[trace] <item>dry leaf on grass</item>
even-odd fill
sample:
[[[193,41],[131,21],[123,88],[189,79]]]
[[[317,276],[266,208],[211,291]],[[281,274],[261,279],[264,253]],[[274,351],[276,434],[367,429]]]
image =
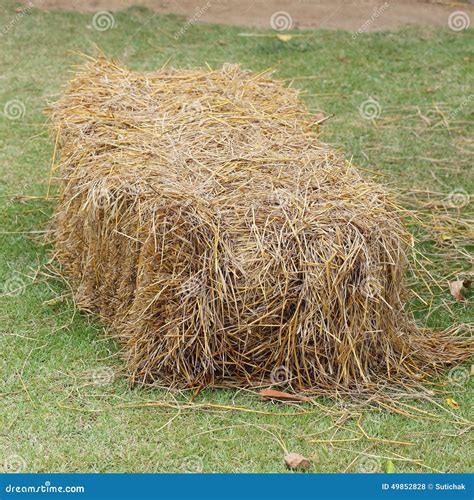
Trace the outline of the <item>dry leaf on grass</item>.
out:
[[[461,292],[463,288],[470,288],[472,283],[474,282],[474,273],[472,270],[471,272],[458,275],[460,279],[453,281],[449,282],[449,289],[452,295],[456,301],[460,301],[465,300]]]
[[[284,456],[285,462],[288,468],[292,470],[308,470],[311,464],[309,460],[302,455],[297,453],[289,453]]]
[[[385,473],[395,473],[396,471],[395,465],[394,464],[392,460],[388,460],[384,463],[383,468]]]
[[[447,398],[446,401],[447,405],[454,409],[459,409],[460,407],[459,403],[453,399],[451,398]]]
[[[293,36],[288,34],[278,34],[277,37],[280,41],[285,42],[287,42],[293,38]]]
[[[449,289],[452,296],[454,297],[456,301],[462,301],[464,298],[461,292],[461,291],[463,287],[463,281],[459,280],[455,281],[449,282]]]
[[[291,394],[284,392],[271,389],[265,389],[260,391],[260,396],[264,399],[270,399],[282,401],[295,402],[308,402],[312,400],[308,397]]]

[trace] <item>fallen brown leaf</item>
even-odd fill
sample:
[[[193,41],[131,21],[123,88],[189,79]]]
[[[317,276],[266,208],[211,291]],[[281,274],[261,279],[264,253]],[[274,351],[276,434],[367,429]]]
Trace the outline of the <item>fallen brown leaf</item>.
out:
[[[273,399],[282,401],[303,402],[308,402],[312,400],[308,397],[291,394],[284,392],[271,389],[265,389],[260,391],[260,396],[264,399]]]
[[[284,456],[285,462],[288,468],[292,470],[305,470],[309,469],[311,464],[309,460],[302,455],[297,453],[289,453]]]
[[[456,301],[460,301],[465,300],[461,292],[463,288],[471,288],[471,285],[474,281],[474,272],[472,271],[467,273],[461,273],[458,276],[459,279],[452,281],[448,283],[451,294],[455,299]]]
[[[454,409],[459,409],[460,407],[459,403],[453,399],[451,398],[446,399],[446,401],[447,405]]]
[[[461,291],[463,287],[463,282],[462,280],[459,280],[455,281],[449,282],[449,289],[451,294],[455,299],[457,301],[462,301],[464,298],[461,292]]]

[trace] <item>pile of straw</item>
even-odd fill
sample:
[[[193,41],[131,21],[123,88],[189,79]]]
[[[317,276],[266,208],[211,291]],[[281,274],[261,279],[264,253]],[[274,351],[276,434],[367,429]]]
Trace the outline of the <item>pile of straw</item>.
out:
[[[300,390],[372,390],[387,381],[419,380],[439,366],[467,357],[467,341],[456,342],[442,334],[428,335],[405,316],[403,277],[409,236],[401,223],[400,212],[381,186],[364,179],[356,168],[319,141],[314,121],[294,91],[262,74],[252,74],[230,64],[217,71],[162,70],[152,73],[133,73],[103,58],[89,61],[68,85],[63,96],[51,109],[58,156],[60,200],[55,217],[57,257],[76,288],[78,306],[98,314],[113,327],[123,345],[133,382],[194,386],[233,384],[246,385],[267,381],[284,382]]]

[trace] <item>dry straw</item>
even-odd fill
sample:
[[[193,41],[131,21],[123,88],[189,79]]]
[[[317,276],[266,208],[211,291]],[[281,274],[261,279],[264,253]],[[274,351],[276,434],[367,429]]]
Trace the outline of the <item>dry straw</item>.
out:
[[[164,383],[181,387],[216,385],[250,385],[269,381],[284,382],[297,390],[324,392],[380,390],[380,384],[418,381],[444,364],[458,362],[473,352],[468,339],[454,339],[450,333],[432,333],[418,328],[405,313],[403,276],[410,237],[402,225],[400,211],[381,186],[363,178],[357,169],[319,141],[315,121],[298,98],[298,92],[270,79],[267,74],[253,74],[228,63],[219,71],[162,70],[152,73],[133,73],[102,57],[85,64],[67,87],[62,98],[50,110],[57,141],[60,200],[55,217],[57,258],[75,285],[79,307],[99,314],[116,332],[124,348],[131,379],[138,383]]]

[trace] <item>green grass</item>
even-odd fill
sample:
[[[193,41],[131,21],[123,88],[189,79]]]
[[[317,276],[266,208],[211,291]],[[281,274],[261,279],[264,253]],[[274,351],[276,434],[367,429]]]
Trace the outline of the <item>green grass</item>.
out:
[[[379,173],[382,181],[393,188],[426,188],[448,194],[455,189],[473,192],[472,165],[474,148],[469,74],[474,46],[474,32],[425,29],[409,29],[394,33],[371,33],[352,38],[351,33],[331,31],[307,31],[285,43],[273,37],[239,37],[245,29],[195,24],[175,40],[174,36],[186,23],[182,18],[157,16],[140,7],[114,14],[115,28],[102,32],[92,29],[92,15],[75,13],[30,11],[19,17],[16,3],[5,0],[0,15],[0,27],[11,26],[0,38],[0,114],[7,102],[17,99],[24,107],[24,115],[13,121],[6,112],[0,115],[0,286],[13,293],[0,295],[0,399],[0,471],[15,455],[22,457],[26,471],[149,471],[284,472],[283,455],[277,436],[287,448],[313,459],[313,472],[382,470],[385,458],[355,460],[359,451],[383,457],[399,454],[443,472],[466,472],[474,469],[466,429],[433,403],[416,403],[418,407],[437,415],[437,420],[411,419],[375,408],[358,409],[361,425],[373,437],[413,442],[414,447],[364,440],[338,443],[345,451],[310,441],[309,434],[321,433],[312,439],[346,438],[356,436],[347,429],[356,429],[356,419],[349,420],[342,431],[329,430],[344,410],[320,399],[321,408],[305,407],[305,415],[290,416],[296,409],[260,401],[257,396],[247,391],[207,390],[198,395],[196,403],[236,405],[284,416],[240,412],[192,410],[180,412],[173,408],[123,408],[147,400],[184,402],[191,394],[173,394],[165,391],[130,388],[122,373],[117,344],[103,335],[103,326],[74,309],[66,285],[41,273],[51,253],[38,232],[46,229],[54,204],[44,199],[53,148],[42,111],[48,99],[54,99],[70,75],[71,65],[81,62],[73,51],[92,53],[94,44],[135,70],[154,70],[169,60],[176,67],[218,66],[229,60],[255,71],[274,67],[277,78],[296,78],[294,85],[304,90],[309,109],[335,115],[324,126],[323,139],[344,151],[356,163]],[[457,322],[468,322],[472,314],[467,304],[456,304],[445,291],[433,303],[441,306],[430,315],[428,325],[443,328]],[[448,396],[461,404],[455,415],[468,419],[472,403],[472,382],[452,384],[446,375],[441,381],[445,391],[434,398],[443,407]],[[375,121],[362,118],[358,107],[370,97],[379,102],[381,114]],[[105,386],[94,383],[93,370],[111,368],[120,374]],[[430,471],[418,463],[393,459],[397,471]],[[415,313],[423,324],[429,309],[418,304]],[[443,265],[452,271],[469,264],[467,260]],[[453,119],[438,125],[454,110],[458,110]],[[433,121],[429,126],[416,110]]]

